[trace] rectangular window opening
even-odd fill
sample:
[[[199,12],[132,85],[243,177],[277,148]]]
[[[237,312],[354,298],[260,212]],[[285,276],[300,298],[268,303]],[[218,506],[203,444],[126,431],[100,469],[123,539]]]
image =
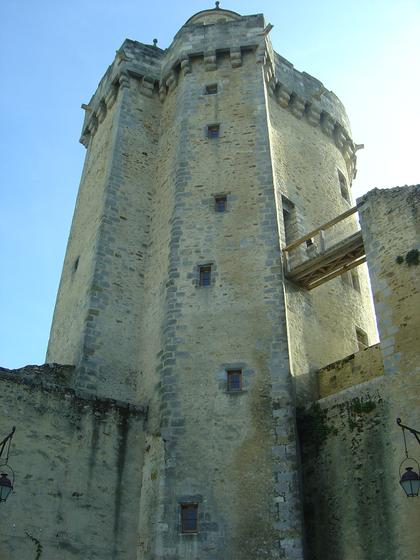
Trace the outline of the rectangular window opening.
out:
[[[213,84],[206,85],[205,90],[205,94],[208,95],[213,95],[218,93],[218,87],[217,83]]]
[[[215,124],[213,125],[208,125],[207,128],[207,134],[208,138],[218,138],[220,133],[220,126],[219,124]]]
[[[353,288],[359,292],[361,291],[360,286],[359,276],[357,270],[355,269],[351,269],[350,272],[351,280]]]
[[[358,327],[355,328],[356,333],[356,337],[359,350],[363,350],[369,346],[368,336],[367,333]]]
[[[345,284],[349,286],[352,286],[352,282],[349,271],[345,271],[341,276],[341,279],[344,285]]]
[[[283,219],[285,238],[285,242],[286,246],[290,244],[297,236],[297,226],[296,211],[295,206],[290,200],[283,196],[282,197],[282,205]]]
[[[351,202],[349,193],[346,179],[343,173],[339,170],[338,171],[339,184],[342,197],[349,203]]]
[[[203,265],[199,267],[199,285],[202,286],[210,286],[211,284],[211,265]]]
[[[198,533],[198,503],[187,503],[185,504],[181,504],[181,533]]]
[[[225,212],[227,208],[227,196],[225,195],[219,195],[214,197],[215,203],[215,208],[216,212]]]
[[[227,373],[227,391],[230,392],[241,391],[242,389],[242,370],[238,369],[234,370],[227,370],[226,375]]]

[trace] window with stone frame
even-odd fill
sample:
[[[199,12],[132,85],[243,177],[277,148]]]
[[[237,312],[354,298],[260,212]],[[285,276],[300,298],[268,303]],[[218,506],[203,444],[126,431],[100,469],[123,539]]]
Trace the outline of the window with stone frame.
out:
[[[214,84],[209,84],[205,86],[205,95],[214,95],[218,93],[218,84],[216,83],[212,83]]]
[[[219,137],[220,133],[220,125],[218,124],[212,124],[207,126],[207,137],[211,139],[214,139]]]
[[[242,369],[230,369],[226,371],[227,392],[236,392],[242,390]]]
[[[200,265],[199,268],[199,286],[206,287],[212,286],[211,285],[211,276],[212,268],[211,264],[208,264],[204,265]]]
[[[225,195],[216,195],[214,198],[215,207],[215,211],[219,213],[224,213],[227,209],[227,196]]]
[[[181,533],[198,533],[198,503],[184,503],[180,505],[181,525]]]

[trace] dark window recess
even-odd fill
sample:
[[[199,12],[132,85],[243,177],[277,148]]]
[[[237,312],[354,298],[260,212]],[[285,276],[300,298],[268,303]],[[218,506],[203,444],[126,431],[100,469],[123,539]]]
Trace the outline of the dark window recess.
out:
[[[340,189],[342,197],[349,203],[350,203],[350,197],[347,185],[347,182],[345,177],[342,172],[338,170],[338,174]]]
[[[221,196],[216,196],[215,199],[215,208],[216,212],[225,212],[227,208],[227,197],[223,195]]]
[[[205,90],[205,94],[208,95],[213,95],[218,93],[218,85],[216,84],[209,84],[211,85],[206,85]]]
[[[199,267],[199,285],[202,286],[210,286],[211,284],[211,265],[204,265]]]
[[[353,288],[359,292],[361,291],[360,286],[359,276],[357,270],[353,269],[351,271],[350,269],[350,274]]]
[[[355,328],[356,332],[356,337],[359,350],[363,350],[369,346],[368,337],[366,332],[361,329],[357,327]]]
[[[207,130],[208,139],[209,138],[218,138],[219,136],[220,130],[220,126],[217,124],[213,125],[208,125]]]
[[[191,503],[189,504],[181,504],[181,529],[182,533],[198,533],[198,504]]]
[[[228,370],[227,373],[227,392],[241,391],[242,389],[242,371],[240,370]]]
[[[353,269],[351,270],[346,272],[341,275],[342,282],[347,285],[350,286],[359,292],[361,291],[359,277],[357,270]]]
[[[296,209],[294,204],[289,200],[286,197],[282,196],[282,202],[283,218],[285,238],[285,242],[286,246],[290,244],[298,235],[297,226],[297,222]]]

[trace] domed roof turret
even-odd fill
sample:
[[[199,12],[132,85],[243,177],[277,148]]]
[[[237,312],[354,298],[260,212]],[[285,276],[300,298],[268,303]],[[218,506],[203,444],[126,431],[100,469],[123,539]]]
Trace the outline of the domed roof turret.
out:
[[[190,17],[184,25],[201,24],[205,25],[218,23],[226,21],[232,21],[237,20],[241,18],[240,14],[229,10],[221,9],[219,6],[220,2],[217,1],[215,8],[211,9],[203,10]]]

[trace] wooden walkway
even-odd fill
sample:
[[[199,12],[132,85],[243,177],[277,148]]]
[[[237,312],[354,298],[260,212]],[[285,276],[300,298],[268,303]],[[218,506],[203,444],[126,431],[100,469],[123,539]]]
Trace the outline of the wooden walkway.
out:
[[[313,289],[322,284],[365,262],[366,258],[362,235],[360,230],[328,248],[325,247],[325,238],[324,231],[341,222],[358,210],[354,207],[330,221],[293,242],[283,249],[285,268],[285,275],[287,279],[309,290]],[[295,267],[290,268],[290,252],[309,241],[311,242],[315,236],[319,236],[319,247],[315,250],[316,254]]]

